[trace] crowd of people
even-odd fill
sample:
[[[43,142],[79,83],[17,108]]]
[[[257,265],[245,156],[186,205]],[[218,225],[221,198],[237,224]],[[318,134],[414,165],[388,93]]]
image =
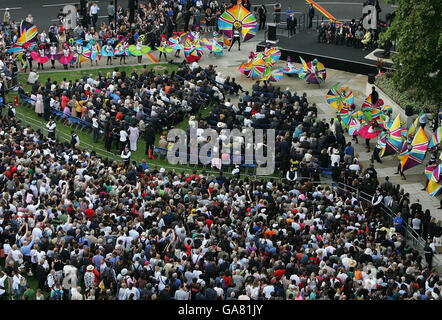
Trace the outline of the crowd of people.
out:
[[[62,113],[68,122],[71,117],[82,119],[92,127],[94,142],[99,140],[99,132],[103,133],[106,151],[116,150],[118,154],[124,150],[124,146],[130,143],[130,151],[136,151],[138,138],[144,138],[146,142],[146,154],[152,155],[152,149],[155,139],[155,133],[168,130],[183,119],[186,114],[199,112],[204,106],[221,101],[226,90],[223,85],[215,81],[215,66],[211,65],[203,69],[196,63],[189,65],[183,63],[178,65],[177,71],[166,72],[158,76],[154,70],[147,71],[146,66],[141,67],[139,71],[135,68],[131,74],[127,74],[117,68],[105,75],[100,73],[96,78],[85,72],[82,78],[71,81],[64,80],[60,83],[47,78],[45,83],[36,81],[33,85],[30,93],[25,92],[21,85],[19,89],[19,95],[28,96],[36,114],[48,121],[55,110]]]
[[[440,299],[441,279],[431,266],[431,258],[426,256],[426,264],[415,249],[408,246],[399,229],[385,225],[383,216],[377,209],[377,200],[373,204],[360,202],[352,192],[314,183],[309,179],[303,183],[286,179],[279,181],[209,175],[205,172],[189,174],[155,168],[145,169],[143,164],[112,161],[43,135],[13,117],[2,116],[0,121],[2,139],[0,148],[1,234],[5,263],[0,280],[0,295],[2,299],[103,300],[153,300],[158,299],[195,300],[330,300],[360,299],[419,300]],[[363,186],[375,186],[373,175],[361,174]],[[408,207],[406,200],[393,200],[393,205]],[[29,277],[36,277],[38,289],[30,287]]]
[[[214,65],[204,68],[194,63],[179,65],[177,71],[157,75],[143,67],[128,74],[118,71],[96,77],[86,74],[80,79],[58,83],[45,78],[46,83],[35,81],[29,94],[37,114],[48,121],[48,135],[25,124],[15,117],[12,106],[0,116],[0,241],[4,264],[0,271],[0,299],[29,300],[404,300],[441,300],[441,282],[432,260],[436,245],[441,243],[441,226],[419,202],[411,203],[409,195],[386,179],[380,183],[373,165],[364,169],[350,141],[346,141],[339,119],[319,119],[316,104],[310,104],[306,93],[301,94],[266,83],[255,82],[250,93],[231,77],[223,78]],[[187,113],[192,113],[188,127],[211,128],[217,130],[250,127],[276,130],[276,161],[282,173],[281,179],[209,173],[204,170],[185,173],[131,160],[130,151],[136,151],[138,137],[145,137],[146,153],[151,158],[155,134],[172,128]],[[121,152],[121,161],[105,158],[80,146],[76,138],[71,143],[58,141],[51,115],[52,109],[92,124],[94,143],[103,131],[106,149]],[[118,8],[117,29],[128,39],[139,30],[144,33],[161,24],[174,30],[173,16],[183,14],[178,1],[160,7],[152,2],[133,13],[139,25],[133,28]],[[408,223],[427,241],[424,257],[407,243],[405,227]],[[333,186],[321,183],[321,172],[330,170]],[[215,105],[208,116],[201,116],[199,108],[208,103]],[[198,1],[188,11],[206,9],[207,2]],[[97,9],[89,7],[89,14],[95,29]],[[113,16],[109,13],[110,29],[101,29],[103,38],[111,30]],[[159,145],[167,148],[169,143],[164,133]],[[239,103],[232,103],[229,95],[240,95]],[[355,190],[364,192],[370,199],[358,198]],[[385,208],[398,215],[391,222]],[[26,96],[24,89],[20,86],[19,93]],[[208,142],[199,137],[198,144]]]
[[[355,48],[363,48],[363,50],[368,49],[370,45],[376,46],[377,41],[380,31],[367,29],[364,29],[362,24],[363,18],[361,18],[358,22],[354,19],[349,23],[336,25],[331,22],[326,23],[322,21],[317,30],[318,36],[318,42],[340,45],[352,46]]]
[[[51,25],[48,30],[40,29],[34,46],[29,46],[23,50],[23,54],[19,58],[23,71],[43,68],[46,62],[40,63],[30,56],[34,50],[41,56],[50,57],[51,67],[55,69],[56,53],[73,53],[74,57],[65,67],[81,67],[80,57],[88,45],[93,53],[100,46],[110,46],[109,52],[120,46],[126,48],[131,45],[148,46],[153,50],[160,46],[162,37],[168,39],[176,33],[192,31],[209,32],[218,31],[218,17],[227,9],[236,4],[236,2],[200,1],[180,1],[138,3],[133,9],[116,6],[112,0],[105,8],[100,8],[99,4],[93,1],[82,1],[76,5],[76,28],[68,28],[66,22],[66,15],[61,8],[58,17],[58,23]],[[20,21],[11,19],[10,12],[6,10],[0,32],[0,60],[5,63],[18,58],[13,53],[7,51],[20,35]],[[109,18],[98,21],[99,13],[106,10]],[[34,18],[30,15],[24,21],[33,24]],[[120,64],[125,61],[125,54],[121,54]],[[246,1],[243,5],[248,9],[251,5]],[[141,63],[142,55],[137,62]],[[91,62],[97,59],[90,58]],[[113,60],[108,57],[108,62]]]
[[[185,300],[340,300],[352,299],[427,300],[440,299],[441,280],[432,265],[432,256],[441,238],[441,226],[418,202],[410,204],[409,195],[387,181],[380,183],[373,166],[363,169],[350,143],[346,142],[339,121],[318,119],[315,104],[309,105],[306,94],[301,95],[266,84],[255,83],[252,94],[246,91],[237,107],[222,95],[218,104],[207,117],[191,118],[189,125],[231,128],[246,126],[277,129],[277,155],[285,174],[281,180],[208,174],[204,171],[190,174],[148,165],[130,160],[112,161],[73,144],[58,142],[53,133],[45,137],[42,132],[23,125],[10,113],[1,117],[0,214],[1,240],[6,261],[0,281],[0,295],[3,299],[140,300],[168,299]],[[244,89],[232,79],[223,79],[214,69],[189,71],[182,68],[175,73],[190,83],[187,76],[212,77],[234,95]],[[406,243],[404,225],[411,222],[428,241],[424,257]],[[332,187],[321,184],[319,168],[332,166],[332,179],[335,184],[343,183],[356,189]],[[398,215],[390,224],[382,205]],[[354,190],[364,191],[372,200],[357,199]],[[151,81],[161,86],[166,79],[156,75]],[[37,278],[38,289],[30,287],[30,277]],[[142,71],[137,77],[149,76]]]

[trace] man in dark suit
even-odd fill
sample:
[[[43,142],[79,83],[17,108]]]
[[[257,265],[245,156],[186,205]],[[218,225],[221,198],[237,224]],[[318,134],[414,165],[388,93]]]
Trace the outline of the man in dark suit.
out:
[[[321,22],[321,24],[319,28],[317,29],[318,35],[318,42],[325,42],[326,32],[327,34],[327,28],[324,22]]]
[[[44,95],[43,99],[44,113],[44,117],[45,121],[49,121],[50,115],[51,114],[50,109],[50,105],[51,95],[50,93],[45,95]]]
[[[288,20],[289,24],[290,36],[292,36],[296,34],[297,20],[297,19],[294,13],[293,12],[290,16],[290,19]]]
[[[259,30],[261,30],[265,29],[266,19],[267,10],[264,4],[263,3],[259,9],[258,8],[259,20]]]
[[[378,92],[376,90],[374,86],[372,87],[371,100],[373,105],[375,105],[379,98]]]
[[[150,159],[154,160],[153,151],[153,147],[155,140],[155,131],[150,123],[148,123],[146,127],[146,128],[144,136],[146,144],[145,154],[149,156],[149,160]]]
[[[314,8],[312,4],[310,4],[309,7],[308,15],[309,19],[309,22],[308,29],[311,29],[312,27],[312,21],[315,14],[315,12]]]

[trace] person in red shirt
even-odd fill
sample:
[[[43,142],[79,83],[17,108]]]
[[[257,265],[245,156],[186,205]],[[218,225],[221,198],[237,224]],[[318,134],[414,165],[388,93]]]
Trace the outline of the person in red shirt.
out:
[[[232,284],[232,279],[231,275],[229,271],[225,271],[227,272],[222,276],[223,282],[223,288],[229,288]]]
[[[85,215],[87,216],[89,220],[93,220],[92,219],[95,214],[95,210],[94,212],[93,207],[91,204],[89,207],[84,210]]]
[[[276,276],[279,281],[285,273],[287,271],[284,269],[278,269],[274,272],[274,276]]]

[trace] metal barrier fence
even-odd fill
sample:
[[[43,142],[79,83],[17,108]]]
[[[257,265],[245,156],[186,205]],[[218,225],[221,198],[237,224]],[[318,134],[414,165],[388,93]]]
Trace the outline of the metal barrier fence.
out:
[[[287,25],[287,16],[286,12],[267,12],[266,23],[270,22],[271,23],[276,23],[276,27],[277,35],[285,36],[286,33],[288,38],[290,35],[290,31]],[[306,13],[296,11],[294,14],[297,20],[296,28],[296,32],[305,31],[306,29]]]
[[[422,254],[423,254],[426,243],[424,239],[413,229],[407,221],[403,221],[404,236],[407,243],[411,245]],[[356,196],[357,199],[371,204],[372,196],[358,189],[340,182],[339,182],[337,186],[340,190],[353,192]],[[391,209],[385,206],[384,203],[381,203],[380,209],[382,213],[384,221],[383,222],[384,226],[389,227],[394,227],[393,223],[395,216]],[[433,258],[433,267],[437,268],[442,271],[442,264],[439,258],[434,255]]]

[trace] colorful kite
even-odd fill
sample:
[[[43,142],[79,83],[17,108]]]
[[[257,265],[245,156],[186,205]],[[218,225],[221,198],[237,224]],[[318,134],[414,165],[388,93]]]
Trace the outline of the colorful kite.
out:
[[[270,59],[271,63],[271,65],[275,64],[280,58],[281,56],[281,52],[279,48],[277,47],[269,47],[271,48],[266,48],[264,52],[264,57]]]
[[[300,59],[303,65],[303,69],[300,70],[299,74],[299,78],[304,79],[309,83],[319,84],[324,81],[325,81],[326,77],[326,70],[323,64],[316,59],[307,63],[300,56]]]
[[[119,56],[123,55],[124,56],[129,56],[130,54],[129,49],[128,51],[129,45],[128,43],[120,42],[119,42],[115,48],[114,53],[114,55]]]
[[[419,115],[413,122],[409,128],[408,130],[408,134],[413,135],[415,134],[415,132],[419,125],[419,118],[423,115],[424,111],[425,110],[422,110]]]
[[[399,158],[400,156],[402,171],[404,171],[417,165],[422,163],[425,157],[425,155],[429,142],[427,137],[424,131],[421,127],[416,134],[411,144],[413,148],[409,151],[403,152],[404,153],[397,157]],[[402,145],[406,145],[405,143]],[[404,150],[404,148],[401,149]]]
[[[218,34],[215,31],[214,36],[215,37],[211,40],[206,39],[208,38],[203,38],[201,42],[206,46],[209,51],[209,53],[211,53],[215,55],[222,55],[223,53],[223,44],[217,37]]]
[[[353,114],[349,109],[344,108],[342,109],[341,109],[339,113],[339,117],[341,122],[341,124],[344,128],[348,128],[349,123],[351,118]]]
[[[361,124],[357,118],[352,117],[349,122],[348,128],[348,132],[349,134],[354,136],[359,134],[360,127],[361,129]]]
[[[237,28],[241,30],[242,37],[244,42],[253,38],[256,34],[258,30],[258,26],[257,21],[254,15],[242,5],[240,0],[237,5],[226,11],[222,13],[218,20],[218,26],[220,31],[230,39],[232,39],[233,33],[233,29]]]
[[[258,81],[277,81],[281,80],[283,76],[283,72],[279,69],[271,70],[271,67],[267,68],[264,74],[264,76]]]
[[[400,117],[399,113],[393,122],[392,122],[390,126],[387,126],[387,132],[388,132],[385,139],[385,148],[381,151],[380,156],[385,156],[390,154],[399,153],[401,152],[403,141],[401,125]]]
[[[441,142],[442,132],[442,126],[439,126],[433,134],[429,143],[428,148],[432,148],[436,146]]]
[[[439,191],[441,190],[442,186],[439,184],[440,180],[440,175],[442,172],[442,164],[438,164],[434,169],[429,180],[427,187],[427,193],[431,196],[436,196]]]
[[[203,54],[203,49],[199,43],[199,41],[192,41],[188,36],[185,41],[184,49],[185,59],[190,62],[194,62],[200,60]]]
[[[435,164],[426,166],[424,173],[428,180],[432,178],[431,177],[435,168],[439,166],[438,165],[436,162]]]
[[[37,39],[37,37],[38,31],[36,26],[29,23],[25,21],[22,21],[20,25],[20,35],[19,37],[11,47],[7,51],[7,53],[19,53],[23,52],[23,49],[25,49],[29,47],[33,48],[36,44],[35,43]]]
[[[258,56],[258,57],[253,60],[251,64],[250,72],[250,76],[252,79],[258,77],[262,76],[265,71],[265,62],[263,58]],[[246,69],[247,71],[247,67],[246,65]]]
[[[181,36],[177,34],[172,37],[168,39],[168,42],[172,49],[179,50],[183,49],[182,41]]]
[[[354,102],[354,98],[353,93],[350,89],[349,93],[347,88],[344,87],[338,88],[339,83],[337,83],[329,90],[326,97],[327,103],[331,105],[331,106],[339,111],[340,111],[344,108],[350,108],[350,107]]]

